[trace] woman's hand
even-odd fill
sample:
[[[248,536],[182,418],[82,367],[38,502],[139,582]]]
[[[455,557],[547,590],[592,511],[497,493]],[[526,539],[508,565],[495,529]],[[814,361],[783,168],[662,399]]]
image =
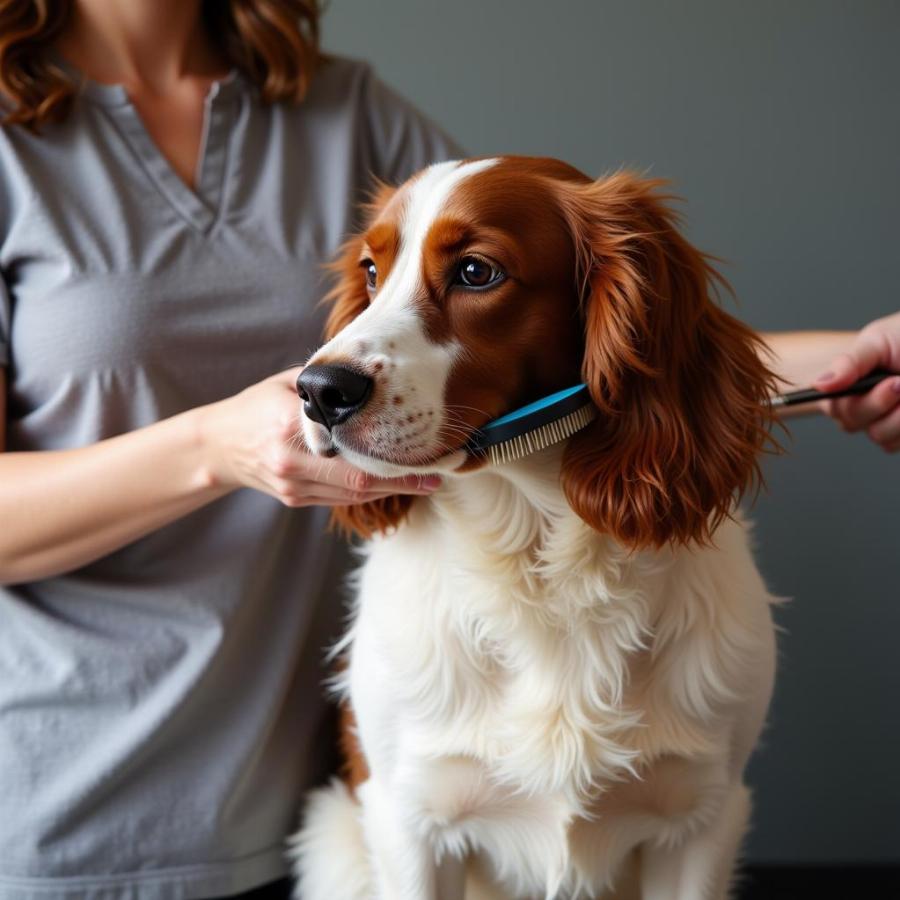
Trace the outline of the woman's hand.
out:
[[[836,390],[846,387],[875,368],[885,369],[899,374],[883,381],[865,395],[820,401],[820,408],[839,423],[844,430],[851,432],[865,430],[869,437],[887,452],[897,452],[900,448],[900,312],[871,322],[861,330],[845,352],[834,358],[826,373],[817,378],[813,386],[820,390]]]
[[[295,386],[298,368],[280,373],[202,410],[201,429],[210,457],[210,472],[216,483],[225,487],[251,487],[269,494],[290,507],[317,505],[335,506],[362,503],[401,493],[428,494],[441,484],[438,476],[380,479],[351,466],[339,458],[325,459],[311,455],[304,447],[300,431],[300,403]]]

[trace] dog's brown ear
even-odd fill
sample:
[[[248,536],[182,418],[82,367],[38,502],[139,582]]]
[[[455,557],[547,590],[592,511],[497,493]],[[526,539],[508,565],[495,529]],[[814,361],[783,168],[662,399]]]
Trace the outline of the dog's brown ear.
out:
[[[759,476],[758,455],[770,442],[771,412],[767,397],[774,391],[774,376],[761,359],[762,342],[752,330],[722,310],[714,301],[717,287],[728,287],[704,256],[679,235],[676,217],[658,190],[661,183],[621,173],[596,182],[563,186],[562,204],[574,236],[580,262],[585,341],[582,375],[600,412],[595,422],[570,440],[564,456],[562,483],[571,506],[587,523],[632,548],[710,541],[712,532]]]
[[[326,301],[332,304],[326,324],[325,340],[330,340],[369,306],[369,297],[364,270],[360,267],[363,238],[357,234],[343,245],[336,259],[328,268],[337,276],[334,286],[326,296]],[[347,534],[355,534],[367,539],[378,533],[386,532],[403,520],[412,502],[411,495],[397,495],[371,502],[343,507],[335,507],[332,512],[332,523]],[[395,188],[381,184],[377,187],[373,200],[364,207],[367,223],[371,223],[396,192]]]

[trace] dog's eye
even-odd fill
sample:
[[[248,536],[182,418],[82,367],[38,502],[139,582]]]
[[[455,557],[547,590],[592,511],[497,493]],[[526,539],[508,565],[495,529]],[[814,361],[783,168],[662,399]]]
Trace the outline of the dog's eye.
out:
[[[360,262],[360,267],[363,268],[366,274],[366,284],[369,289],[375,289],[377,285],[377,269],[375,263],[370,259],[365,259]]]
[[[471,288],[480,289],[491,287],[501,282],[506,277],[504,272],[484,259],[472,256],[462,258],[455,283]]]

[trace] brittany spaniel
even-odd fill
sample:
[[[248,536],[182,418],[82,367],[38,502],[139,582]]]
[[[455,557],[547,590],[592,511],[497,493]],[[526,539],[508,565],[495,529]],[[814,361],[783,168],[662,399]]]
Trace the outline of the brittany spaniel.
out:
[[[339,647],[348,777],[311,795],[293,850],[301,900],[451,900],[455,898],[642,898],[648,900],[715,900],[725,897],[751,804],[741,776],[763,724],[773,681],[774,644],[769,595],[756,568],[735,501],[756,480],[758,457],[768,440],[772,375],[761,361],[760,339],[711,300],[721,279],[681,234],[657,184],[622,172],[595,182],[558,160],[507,157],[435,164],[397,189],[383,188],[369,209],[368,227],[342,253],[327,341],[300,376],[305,441],[315,454],[336,455],[379,477],[440,472],[443,486],[429,497],[400,496],[335,512],[341,523],[366,538],[352,625]],[[574,437],[497,467],[465,449],[474,430],[503,413],[582,381],[587,384],[598,415]]]

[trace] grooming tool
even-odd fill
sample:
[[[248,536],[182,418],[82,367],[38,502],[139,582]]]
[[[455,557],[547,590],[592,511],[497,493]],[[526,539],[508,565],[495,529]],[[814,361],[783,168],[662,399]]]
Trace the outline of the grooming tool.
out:
[[[487,453],[494,465],[511,462],[564,440],[590,423],[597,414],[586,385],[579,384],[548,396],[511,412],[482,426],[470,439],[466,449],[473,453]]]
[[[586,385],[580,384],[555,393],[504,415],[486,424],[473,434],[465,448],[472,453],[486,453],[494,465],[511,462],[564,440],[587,426],[598,415]],[[777,395],[771,398],[772,407],[788,407],[825,399],[864,394],[893,373],[876,370],[843,389],[825,392],[809,388]]]
[[[855,395],[867,393],[871,389],[886,378],[893,374],[882,370],[874,370],[874,371],[841,390],[823,392],[811,388],[792,391],[771,398],[771,406],[776,407],[788,407],[820,400]]]

